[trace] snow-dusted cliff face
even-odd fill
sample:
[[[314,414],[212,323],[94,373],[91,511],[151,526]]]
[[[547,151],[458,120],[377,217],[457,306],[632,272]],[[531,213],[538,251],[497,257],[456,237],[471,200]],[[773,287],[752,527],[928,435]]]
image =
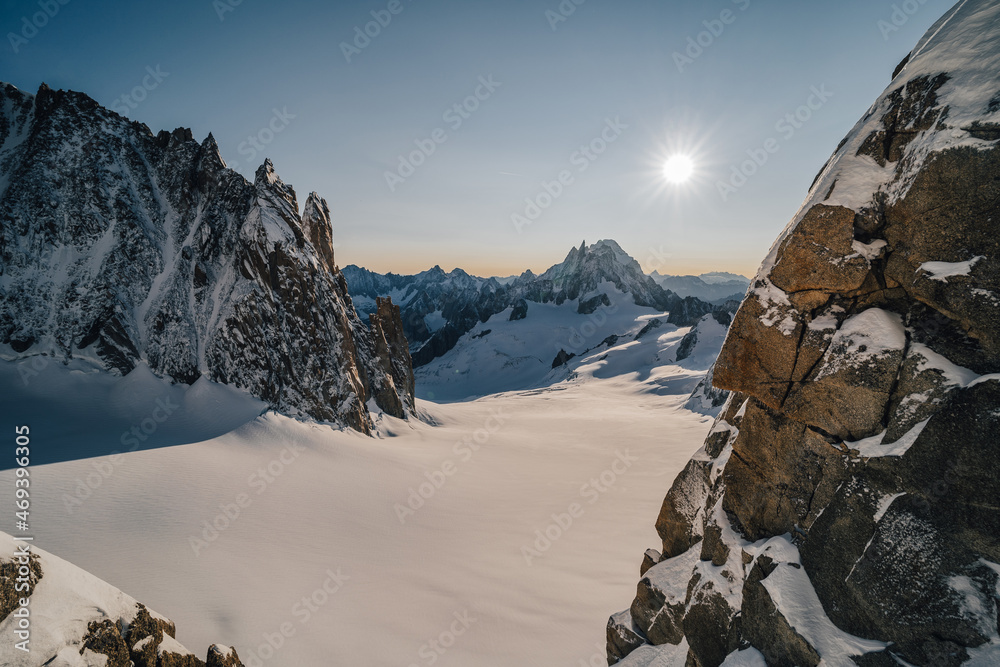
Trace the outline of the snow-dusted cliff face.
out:
[[[202,376],[243,389],[278,409],[369,430],[369,397],[384,411],[403,418],[412,405],[412,374],[397,307],[380,306],[370,331],[355,314],[342,275],[334,264],[331,223],[326,202],[312,193],[300,215],[295,192],[279,178],[268,160],[258,170],[253,184],[225,166],[212,135],[199,145],[185,128],[157,134],[102,107],[84,94],[41,87],[35,96],[0,83],[0,342],[9,347],[7,356],[49,355],[55,358],[88,357],[109,371],[125,375],[142,362],[156,373],[188,384]]]
[[[705,443],[671,487],[656,523],[663,550],[647,552],[632,608],[612,617],[608,629],[609,661],[626,665],[900,665],[1000,665],[1000,313],[1000,4],[993,0],[963,0],[933,26],[894,75],[891,85],[845,139],[818,176],[807,199],[764,262],[732,324],[714,371],[715,386],[733,391]]]

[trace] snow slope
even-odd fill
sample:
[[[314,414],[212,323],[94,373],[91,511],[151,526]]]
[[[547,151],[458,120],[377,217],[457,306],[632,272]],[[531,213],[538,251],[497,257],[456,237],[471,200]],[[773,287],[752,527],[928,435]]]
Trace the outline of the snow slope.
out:
[[[11,638],[24,617],[7,616],[0,624],[0,666],[43,664],[64,667],[82,667],[102,664],[106,657],[82,647],[80,639],[88,633],[88,623],[108,620],[130,624],[135,620],[138,611],[137,600],[63,559],[29,545],[27,551],[38,556],[43,575],[33,590],[28,604],[29,634],[26,651],[19,649]],[[27,542],[17,541],[9,534],[0,532],[0,560],[7,561],[16,560]],[[183,655],[191,654],[186,648],[174,642],[170,651]],[[151,611],[153,618],[168,621],[163,616]]]
[[[578,313],[579,298],[559,304],[528,302],[527,318],[510,322],[511,307],[476,325],[462,337],[451,351],[416,370],[418,396],[435,401],[463,400],[502,392],[547,386],[575,376],[583,366],[598,365],[590,371],[598,377],[630,376],[647,378],[655,367],[677,361],[677,347],[693,327],[678,327],[667,322],[668,314],[635,304],[632,297],[605,281],[596,292],[607,295],[609,304],[589,314]],[[715,359],[725,337],[725,328],[707,316],[714,326],[703,324],[700,328],[712,330],[700,338],[696,350],[689,350],[690,357],[670,372],[669,393],[690,393]],[[553,366],[560,351],[573,356],[566,365]],[[652,321],[654,326],[648,335],[638,336]]]
[[[230,433],[201,443],[128,453],[85,499],[75,496],[79,484],[107,465],[108,459],[78,460],[33,468],[35,542],[170,616],[182,645],[199,647],[221,640],[234,646],[247,665],[325,664],[483,666],[602,663],[606,609],[624,607],[633,596],[638,554],[657,540],[647,521],[624,522],[621,517],[654,516],[666,487],[708,431],[709,419],[683,409],[688,384],[702,373],[667,363],[642,367],[636,360],[657,347],[624,342],[609,352],[582,359],[571,380],[546,388],[445,405],[417,403],[429,423],[381,417],[378,440],[269,413]],[[39,416],[32,423],[33,442],[40,448],[60,425]],[[664,357],[685,331],[667,327],[658,348]],[[64,408],[87,397],[70,392],[59,400]],[[13,488],[11,471],[0,472],[0,489]]]

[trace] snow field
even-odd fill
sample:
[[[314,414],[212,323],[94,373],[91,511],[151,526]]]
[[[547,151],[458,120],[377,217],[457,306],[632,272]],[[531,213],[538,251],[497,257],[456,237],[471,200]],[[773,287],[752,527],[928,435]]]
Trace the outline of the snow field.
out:
[[[663,363],[686,330],[664,327],[664,332],[580,359],[569,380],[549,386],[453,404],[417,403],[428,424],[381,417],[377,439],[268,413],[227,434],[194,444],[119,454],[113,473],[85,498],[68,504],[76,486],[110,457],[40,465],[31,471],[38,492],[33,511],[37,545],[67,559],[176,621],[180,643],[199,653],[214,641],[234,645],[247,666],[297,664],[436,665],[592,664],[610,611],[629,605],[642,552],[659,543],[652,524],[669,484],[703,440],[711,421],[684,409],[685,388],[705,371]],[[66,414],[98,416],[86,393],[72,392],[59,398]],[[50,433],[75,425],[39,420],[33,426],[33,441],[41,446]],[[12,488],[10,471],[0,472],[0,488]],[[113,390],[130,379],[109,380]],[[74,426],[85,434],[87,420]]]

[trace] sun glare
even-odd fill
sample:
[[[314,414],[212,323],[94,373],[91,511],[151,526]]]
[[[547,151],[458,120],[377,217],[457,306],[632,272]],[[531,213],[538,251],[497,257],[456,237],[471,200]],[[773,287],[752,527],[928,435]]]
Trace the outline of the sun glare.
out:
[[[693,174],[694,170],[694,164],[691,158],[686,155],[678,154],[669,158],[664,164],[663,171],[665,178],[672,183],[679,184],[688,181]]]

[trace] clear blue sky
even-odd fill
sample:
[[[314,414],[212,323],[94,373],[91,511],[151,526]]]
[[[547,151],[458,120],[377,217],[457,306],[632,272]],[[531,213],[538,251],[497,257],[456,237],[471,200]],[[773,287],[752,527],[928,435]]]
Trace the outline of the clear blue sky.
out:
[[[312,189],[327,198],[332,211],[338,262],[360,264],[379,271],[412,272],[438,264],[486,275],[545,269],[583,239],[615,238],[648,269],[674,274],[728,269],[750,275],[803,199],[810,182],[837,144],[888,83],[891,71],[926,29],[953,4],[950,0],[907,0],[912,14],[896,13],[899,30],[886,31],[901,0],[771,1],[563,0],[574,12],[557,23],[560,0],[399,0],[392,15],[389,0],[342,2],[239,0],[178,0],[174,2],[70,0],[0,0],[0,79],[32,92],[42,83],[86,92],[106,107],[128,107],[128,114],[154,130],[190,127],[199,141],[213,131],[226,160],[249,178],[266,156],[303,200]],[[716,184],[771,137],[779,150],[724,202]],[[692,182],[667,186],[658,167],[670,153],[691,152],[698,167]],[[439,145],[410,176],[390,189],[385,172],[398,172],[400,155],[413,153],[437,131]],[[537,218],[517,230],[510,216],[528,213],[526,198],[548,201],[542,183],[557,181],[561,171],[570,172],[561,192]],[[831,95],[797,128],[775,124],[824,87]],[[372,10],[388,25],[367,27],[378,35],[347,59],[343,49],[373,19]],[[680,69],[675,59],[707,26],[721,34],[702,34],[703,51]],[[23,24],[48,4],[51,16],[35,34]],[[579,153],[579,147],[613,138],[601,155]],[[445,113],[478,91],[483,100],[469,101],[467,111]],[[501,85],[481,88],[480,76]],[[11,45],[10,32],[28,40]]]

